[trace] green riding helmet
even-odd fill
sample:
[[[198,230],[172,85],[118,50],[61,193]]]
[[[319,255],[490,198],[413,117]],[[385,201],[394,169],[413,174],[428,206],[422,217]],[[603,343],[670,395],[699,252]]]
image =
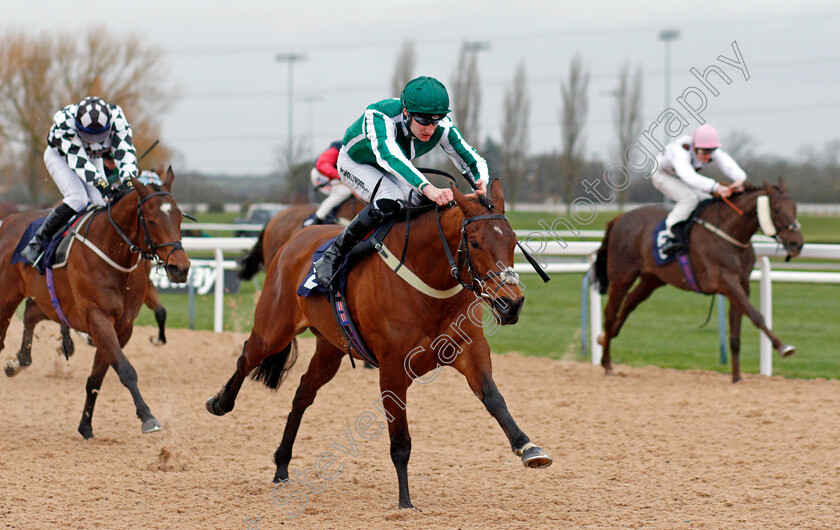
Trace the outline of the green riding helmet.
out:
[[[401,101],[406,110],[412,114],[416,114],[434,115],[437,119],[441,119],[452,110],[449,107],[449,97],[445,86],[439,81],[433,77],[420,76],[408,82],[403,91],[401,97]]]

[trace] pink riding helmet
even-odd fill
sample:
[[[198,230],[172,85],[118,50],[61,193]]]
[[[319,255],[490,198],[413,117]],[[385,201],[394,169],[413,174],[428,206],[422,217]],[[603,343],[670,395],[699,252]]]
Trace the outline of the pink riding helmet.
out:
[[[703,124],[695,130],[692,136],[692,143],[695,148],[712,149],[720,147],[720,141],[718,132],[715,128],[708,124]]]

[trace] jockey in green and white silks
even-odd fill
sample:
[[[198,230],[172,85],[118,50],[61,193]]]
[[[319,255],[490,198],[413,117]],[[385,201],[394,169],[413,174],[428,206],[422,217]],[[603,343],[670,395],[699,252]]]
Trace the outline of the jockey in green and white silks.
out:
[[[376,198],[400,199],[416,205],[420,200],[420,195],[411,193],[412,189],[421,190],[430,183],[426,178],[410,161],[431,151],[439,144],[462,173],[476,181],[482,181],[486,188],[489,178],[486,161],[464,139],[449,117],[442,117],[428,140],[423,140],[412,134],[409,123],[411,119],[403,113],[403,105],[400,99],[395,98],[378,102],[367,107],[364,114],[348,129],[344,139],[344,147],[339,154],[338,165],[340,177],[355,193],[368,203],[373,189],[382,177]]]
[[[408,82],[400,98],[384,100],[368,106],[363,115],[348,128],[343,140],[344,145],[339,153],[337,164],[341,180],[362,199],[370,203],[339,235],[334,243],[315,264],[315,272],[319,282],[334,293],[337,286],[337,273],[344,256],[363,238],[388,217],[394,215],[399,208],[398,200],[413,206],[422,202],[421,194],[442,207],[454,199],[451,189],[434,187],[410,161],[440,145],[462,173],[475,182],[478,194],[485,194],[489,176],[486,162],[464,139],[447,115],[450,111],[448,94],[443,84],[434,78],[422,76]]]

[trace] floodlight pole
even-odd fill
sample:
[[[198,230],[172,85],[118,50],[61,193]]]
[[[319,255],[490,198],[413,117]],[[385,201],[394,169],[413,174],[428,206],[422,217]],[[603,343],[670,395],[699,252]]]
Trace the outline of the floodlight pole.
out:
[[[294,53],[280,53],[275,56],[276,62],[288,62],[288,137],[287,141],[288,149],[287,159],[288,165],[288,171],[292,172],[293,156],[293,66],[295,62],[306,60],[306,55]]]

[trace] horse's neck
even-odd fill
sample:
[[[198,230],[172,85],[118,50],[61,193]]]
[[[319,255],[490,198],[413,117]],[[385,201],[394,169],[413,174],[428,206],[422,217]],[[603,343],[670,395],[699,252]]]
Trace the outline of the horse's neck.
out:
[[[757,197],[762,193],[762,189],[741,193],[735,200],[731,201],[734,206],[741,210],[742,214],[738,213],[733,207],[721,201],[717,206],[721,212],[721,221],[720,225],[723,230],[733,237],[741,241],[746,241],[758,231],[758,221],[756,212],[757,206],[756,207]],[[714,213],[712,219],[714,220]]]
[[[438,228],[435,214],[431,212],[410,221],[408,250],[405,254],[405,265],[427,283],[438,288],[450,287],[456,283],[450,273],[450,269]],[[457,260],[457,250],[460,240],[460,228],[463,217],[458,208],[450,208],[439,213],[441,228],[453,258]],[[399,223],[388,235],[385,240],[386,246],[398,256],[402,256],[405,243],[406,223]]]
[[[136,245],[138,234],[138,225],[136,211],[136,200],[132,197],[126,197],[111,206],[110,214],[113,224],[109,218],[109,213],[107,208],[93,219],[85,237],[92,241],[115,262],[124,266],[134,261],[134,256],[129,245],[123,239],[114,227],[113,223]]]

